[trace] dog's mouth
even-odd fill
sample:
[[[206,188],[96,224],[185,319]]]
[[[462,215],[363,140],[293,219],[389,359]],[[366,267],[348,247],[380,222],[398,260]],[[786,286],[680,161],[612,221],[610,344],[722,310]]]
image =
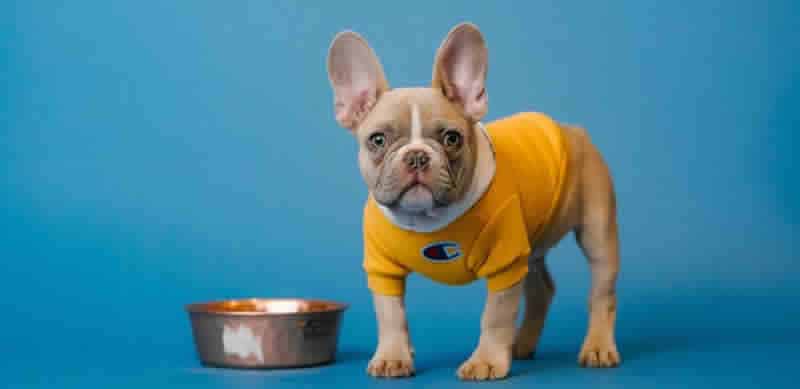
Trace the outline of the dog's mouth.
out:
[[[435,191],[426,184],[415,180],[413,180],[403,188],[391,204],[386,206],[393,211],[408,214],[429,214],[435,209],[447,206],[439,197]]]
[[[431,187],[430,189],[425,183],[421,182],[419,178],[415,176],[404,188],[400,190],[397,196],[397,202],[402,198],[408,193],[413,190],[427,190],[432,193]]]
[[[397,206],[400,201],[408,194],[413,190],[427,190],[432,192],[431,188],[420,180],[418,176],[414,176],[404,185],[398,190],[396,190],[392,196],[383,196],[383,201],[378,201],[383,205],[390,208]],[[387,202],[387,197],[389,198]]]
[[[394,186],[396,187],[388,190],[380,190],[386,188],[382,183],[383,175],[379,179],[374,198],[382,206],[395,212],[410,214],[428,213],[432,210],[443,207],[445,207],[449,204],[445,187],[441,185],[437,186],[437,182],[431,182],[430,178],[421,173],[407,175],[405,179],[393,180],[387,176],[386,182],[388,187]]]
[[[411,180],[413,181],[406,185],[403,189],[399,191],[394,201],[393,200],[393,205],[397,205],[399,203],[407,196],[413,196],[417,195],[421,193],[427,192],[432,194],[432,191],[427,185],[416,180]]]

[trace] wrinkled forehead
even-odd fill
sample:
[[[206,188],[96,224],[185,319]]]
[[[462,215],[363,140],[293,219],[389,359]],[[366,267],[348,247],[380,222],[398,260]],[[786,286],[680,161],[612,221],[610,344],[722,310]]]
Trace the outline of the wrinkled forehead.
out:
[[[359,136],[367,136],[376,130],[391,130],[397,132],[399,136],[408,135],[418,126],[424,136],[433,136],[440,128],[457,128],[466,130],[469,124],[457,108],[436,89],[428,88],[399,88],[384,93],[368,116],[359,127]]]

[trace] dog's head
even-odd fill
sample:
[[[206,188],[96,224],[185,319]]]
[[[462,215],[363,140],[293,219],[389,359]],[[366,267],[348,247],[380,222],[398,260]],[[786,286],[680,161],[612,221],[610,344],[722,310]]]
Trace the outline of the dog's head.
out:
[[[437,208],[445,207],[463,198],[470,185],[477,160],[476,138],[479,134],[478,121],[486,114],[488,97],[484,87],[488,66],[487,49],[482,35],[475,25],[465,23],[457,26],[450,32],[437,51],[434,63],[431,87],[390,89],[378,58],[365,40],[354,32],[342,32],[336,36],[330,48],[327,62],[329,76],[335,97],[335,113],[337,121],[352,132],[359,144],[359,164],[362,175],[374,199],[394,213],[434,215]]]

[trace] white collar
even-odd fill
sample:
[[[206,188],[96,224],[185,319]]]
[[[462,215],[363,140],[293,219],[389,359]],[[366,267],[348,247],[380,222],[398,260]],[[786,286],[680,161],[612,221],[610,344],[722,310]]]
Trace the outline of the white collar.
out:
[[[379,208],[388,219],[399,228],[406,230],[425,233],[438,231],[453,222],[471,208],[474,204],[478,202],[489,187],[495,175],[496,165],[494,148],[488,135],[482,123],[478,123],[477,126],[481,135],[477,137],[477,147],[478,157],[472,181],[465,197],[460,200],[440,209],[436,209],[430,213],[423,215],[412,215],[396,213],[381,204],[377,204]]]

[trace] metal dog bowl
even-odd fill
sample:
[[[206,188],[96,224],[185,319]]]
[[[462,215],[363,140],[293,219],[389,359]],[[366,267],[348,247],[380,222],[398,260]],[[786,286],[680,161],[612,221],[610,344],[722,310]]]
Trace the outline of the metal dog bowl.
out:
[[[344,304],[328,301],[296,299],[252,299],[218,301],[206,303],[190,304],[186,308],[189,313],[197,353],[201,362],[206,366],[244,368],[267,368],[300,367],[324,364],[334,361],[342,314],[348,307]]]

